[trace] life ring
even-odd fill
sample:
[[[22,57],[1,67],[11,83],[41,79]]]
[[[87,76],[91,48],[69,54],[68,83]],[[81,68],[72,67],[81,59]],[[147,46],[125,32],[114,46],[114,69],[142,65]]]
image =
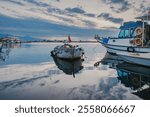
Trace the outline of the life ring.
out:
[[[139,85],[140,83],[140,81],[138,77],[133,77],[132,79],[132,83],[135,85]]]
[[[144,30],[140,27],[137,27],[135,30],[136,35],[141,35],[143,31]]]
[[[137,45],[142,45],[142,41],[141,38],[137,38],[134,40],[134,44]]]
[[[128,47],[127,50],[129,52],[135,52],[135,49],[132,47]]]

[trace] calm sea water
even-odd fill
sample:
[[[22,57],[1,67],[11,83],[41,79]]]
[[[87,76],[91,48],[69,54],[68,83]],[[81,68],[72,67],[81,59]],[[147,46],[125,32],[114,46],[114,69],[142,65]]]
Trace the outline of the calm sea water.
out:
[[[62,43],[28,43],[26,44],[17,44],[9,46],[4,48],[0,54],[0,99],[67,99],[65,100],[74,99],[95,99],[99,100],[106,99],[117,99],[121,100],[130,99],[136,100],[141,99],[150,99],[150,69],[145,67],[124,63],[119,57],[114,55],[106,54],[106,49],[98,43],[84,43],[78,44],[81,47],[84,48],[85,52],[84,60],[78,60],[70,62],[51,57],[50,52],[56,46]]]

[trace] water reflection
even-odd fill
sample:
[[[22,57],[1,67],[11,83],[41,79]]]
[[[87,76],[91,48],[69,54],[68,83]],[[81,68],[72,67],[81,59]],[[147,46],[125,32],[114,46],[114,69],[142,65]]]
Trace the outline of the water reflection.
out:
[[[2,62],[0,66],[0,99],[61,99],[98,99],[96,100],[105,99],[115,99],[113,100],[122,99],[141,99],[137,91],[140,92],[139,90],[147,88],[148,78],[144,81],[142,77],[141,79],[142,81],[141,86],[137,83],[138,85],[133,86],[133,83],[130,83],[131,78],[131,73],[123,68],[119,68],[119,64],[123,67],[121,64],[125,65],[121,59],[117,56],[113,56],[114,58],[108,56],[103,59],[105,51],[104,51],[102,46],[98,46],[95,44],[81,44],[85,51],[86,56],[84,62],[80,60],[74,61],[75,62],[70,62],[58,59],[52,58],[50,55],[50,51],[59,43],[24,43],[20,48],[14,49],[10,48],[9,58]],[[143,70],[147,73],[141,73],[139,69],[140,74],[144,75],[149,72]],[[99,60],[102,61],[98,62],[93,66],[94,63]],[[74,73],[77,78],[72,78]],[[117,73],[116,68],[121,71],[118,71],[118,76]],[[127,75],[130,79],[128,81]],[[107,65],[102,65],[101,63],[105,64]],[[126,71],[122,73],[122,70]],[[111,68],[108,67],[108,63],[109,65]],[[4,48],[3,51],[7,49]],[[145,76],[149,76],[148,74]],[[145,91],[144,94],[149,95],[145,93]],[[141,97],[145,99],[147,98]]]
[[[81,70],[83,69],[82,62],[84,61],[82,59],[72,60],[71,61],[60,59],[56,57],[53,57],[53,59],[58,68],[64,72],[64,73],[69,75],[73,75],[73,77],[75,77],[75,73],[77,73]]]
[[[117,70],[118,76],[118,80],[127,87],[130,87],[133,91],[132,93],[144,99],[150,99],[150,69],[149,67],[141,66],[133,64],[130,64],[123,61],[119,56],[115,55],[114,55],[107,53],[103,59],[99,62],[96,63],[97,66],[100,62],[101,63],[105,65],[109,65],[109,67]]]
[[[21,43],[3,43],[3,45],[2,49],[15,48],[21,48]]]
[[[5,62],[5,61],[8,57],[10,53],[12,48],[21,48],[21,43],[2,43],[2,47],[0,53],[0,62]]]
[[[0,62],[3,61],[4,62],[9,55],[10,51],[10,49],[6,49],[5,51],[1,51],[0,54]]]

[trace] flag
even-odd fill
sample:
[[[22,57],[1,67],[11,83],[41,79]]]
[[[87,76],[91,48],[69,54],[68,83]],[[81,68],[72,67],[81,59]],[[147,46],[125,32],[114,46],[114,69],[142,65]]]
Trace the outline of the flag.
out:
[[[70,35],[68,35],[68,42],[71,42],[72,41]]]
[[[150,8],[148,11],[148,14],[150,14]]]

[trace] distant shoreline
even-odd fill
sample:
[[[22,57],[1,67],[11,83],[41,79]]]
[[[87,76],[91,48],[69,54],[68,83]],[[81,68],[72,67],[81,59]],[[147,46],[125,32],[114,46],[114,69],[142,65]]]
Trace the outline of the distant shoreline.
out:
[[[48,40],[44,41],[22,41],[19,43],[64,43],[64,41],[55,41]],[[69,42],[72,43],[98,43],[98,41],[71,41],[73,42]]]

